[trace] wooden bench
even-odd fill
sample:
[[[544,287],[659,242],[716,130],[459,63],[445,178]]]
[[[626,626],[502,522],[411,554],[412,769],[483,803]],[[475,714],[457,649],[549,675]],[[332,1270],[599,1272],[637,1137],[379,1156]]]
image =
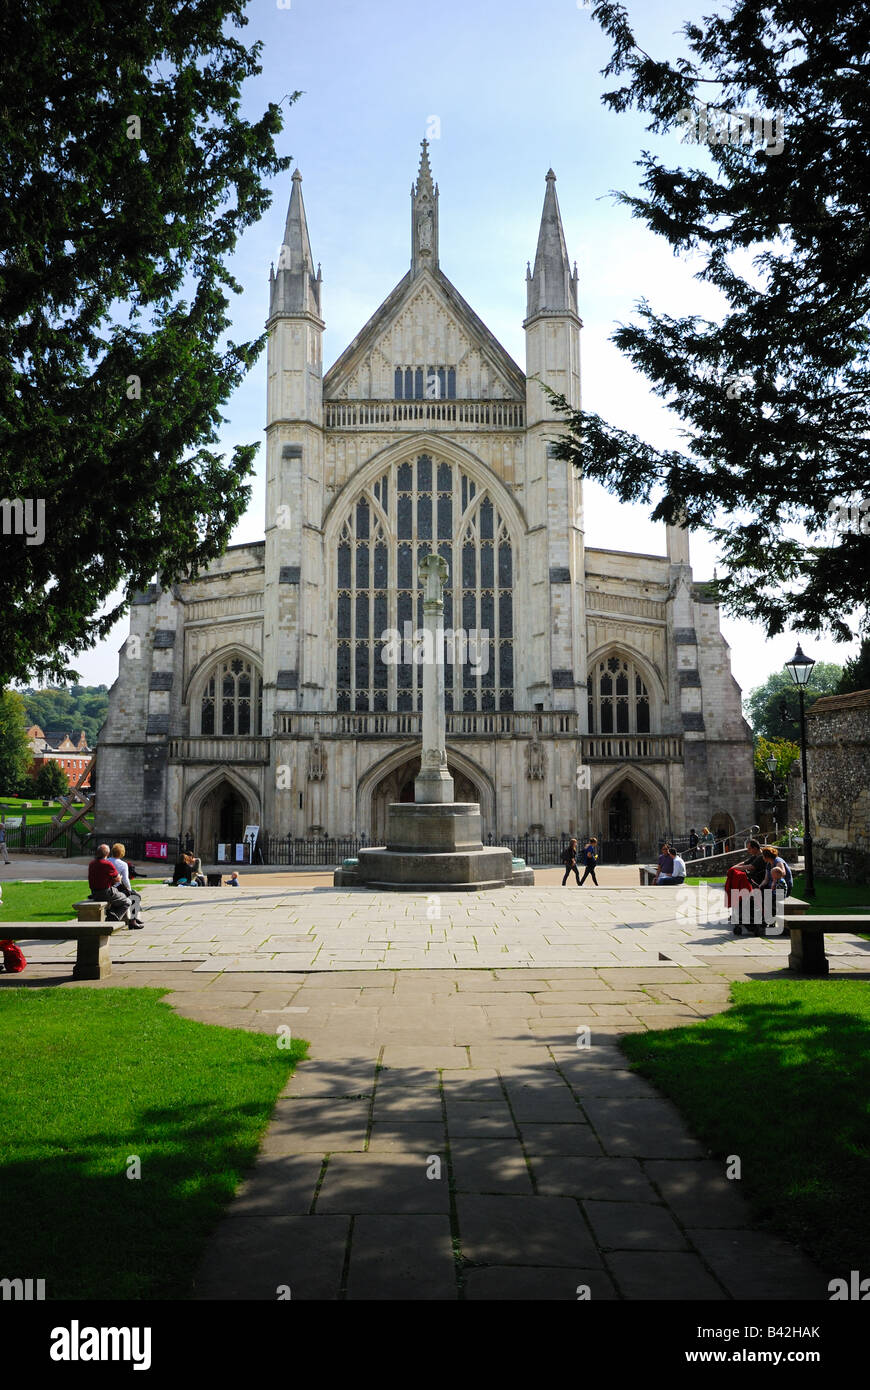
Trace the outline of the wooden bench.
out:
[[[829,972],[829,964],[824,947],[824,934],[870,932],[870,916],[861,914],[823,915],[806,914],[800,916],[800,923],[790,927],[790,939],[791,947],[788,959],[790,971],[816,976],[826,976]]]
[[[111,922],[89,923],[77,923],[61,922],[51,923],[14,922],[0,924],[1,938],[15,941],[26,940],[64,940],[71,939],[77,941],[77,954],[73,969],[73,979],[89,980],[107,978],[112,972],[109,944],[110,935],[125,924]]]

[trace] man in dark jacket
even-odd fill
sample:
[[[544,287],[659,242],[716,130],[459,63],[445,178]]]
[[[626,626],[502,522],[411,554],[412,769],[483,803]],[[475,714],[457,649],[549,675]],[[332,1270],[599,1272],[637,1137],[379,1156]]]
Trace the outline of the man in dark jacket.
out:
[[[569,874],[573,871],[579,887],[580,881],[579,871],[577,865],[577,839],[573,837],[563,854],[562,861],[565,865],[565,872],[562,882],[562,887],[566,884]]]

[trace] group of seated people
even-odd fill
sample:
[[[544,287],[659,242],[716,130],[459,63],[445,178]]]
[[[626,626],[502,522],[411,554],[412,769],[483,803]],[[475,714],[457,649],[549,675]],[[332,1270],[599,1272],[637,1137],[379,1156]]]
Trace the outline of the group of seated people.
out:
[[[107,903],[106,919],[112,921],[124,921],[131,930],[143,929],[141,895],[132,888],[132,878],[137,876],[136,868],[126,859],[125,845],[117,843],[110,847],[104,844],[97,846],[94,858],[88,866],[88,879],[90,890],[90,899]]]
[[[658,869],[652,885],[676,885],[685,883],[686,871],[686,865],[684,860],[673,845],[664,840],[660,845],[660,852],[658,858]]]
[[[734,935],[740,935],[744,926],[756,936],[764,937],[767,928],[778,922],[782,925],[782,935],[787,931],[782,910],[783,901],[792,891],[793,879],[790,867],[780,855],[777,846],[763,846],[757,839],[751,838],[746,843],[747,858],[727,870],[725,885],[725,900],[731,911]]]
[[[164,881],[172,886],[207,886],[207,879],[202,870],[201,859],[190,852],[180,852],[174,867],[172,879]],[[241,887],[237,871],[233,871],[225,881],[229,887]]]
[[[206,886],[206,877],[202,871],[201,859],[193,854],[186,852],[180,852],[174,867],[171,885],[175,886],[188,884],[194,886]]]

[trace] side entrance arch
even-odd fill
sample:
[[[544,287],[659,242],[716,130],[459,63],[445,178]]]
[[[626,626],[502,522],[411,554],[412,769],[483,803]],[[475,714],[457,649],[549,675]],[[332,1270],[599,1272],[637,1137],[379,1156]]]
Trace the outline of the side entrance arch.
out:
[[[205,863],[216,861],[218,843],[241,844],[246,824],[260,824],[260,801],[255,789],[230,768],[218,770],[206,777],[187,794],[182,824],[185,830],[192,829],[195,843],[195,851]]]
[[[615,841],[634,842],[638,859],[646,859],[657,852],[658,838],[669,832],[669,810],[667,798],[661,787],[651,776],[634,767],[615,768],[594,791],[591,808],[593,827],[592,833],[603,843]]]

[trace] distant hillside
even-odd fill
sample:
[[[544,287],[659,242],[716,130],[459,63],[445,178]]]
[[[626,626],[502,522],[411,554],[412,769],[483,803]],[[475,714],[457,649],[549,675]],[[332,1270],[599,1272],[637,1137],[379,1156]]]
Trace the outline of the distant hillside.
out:
[[[36,724],[44,730],[72,732],[84,729],[90,746],[94,745],[98,731],[105,719],[108,707],[108,688],[105,684],[94,687],[76,685],[69,687],[53,687],[42,690],[27,689],[20,691],[25,707],[27,725]]]

